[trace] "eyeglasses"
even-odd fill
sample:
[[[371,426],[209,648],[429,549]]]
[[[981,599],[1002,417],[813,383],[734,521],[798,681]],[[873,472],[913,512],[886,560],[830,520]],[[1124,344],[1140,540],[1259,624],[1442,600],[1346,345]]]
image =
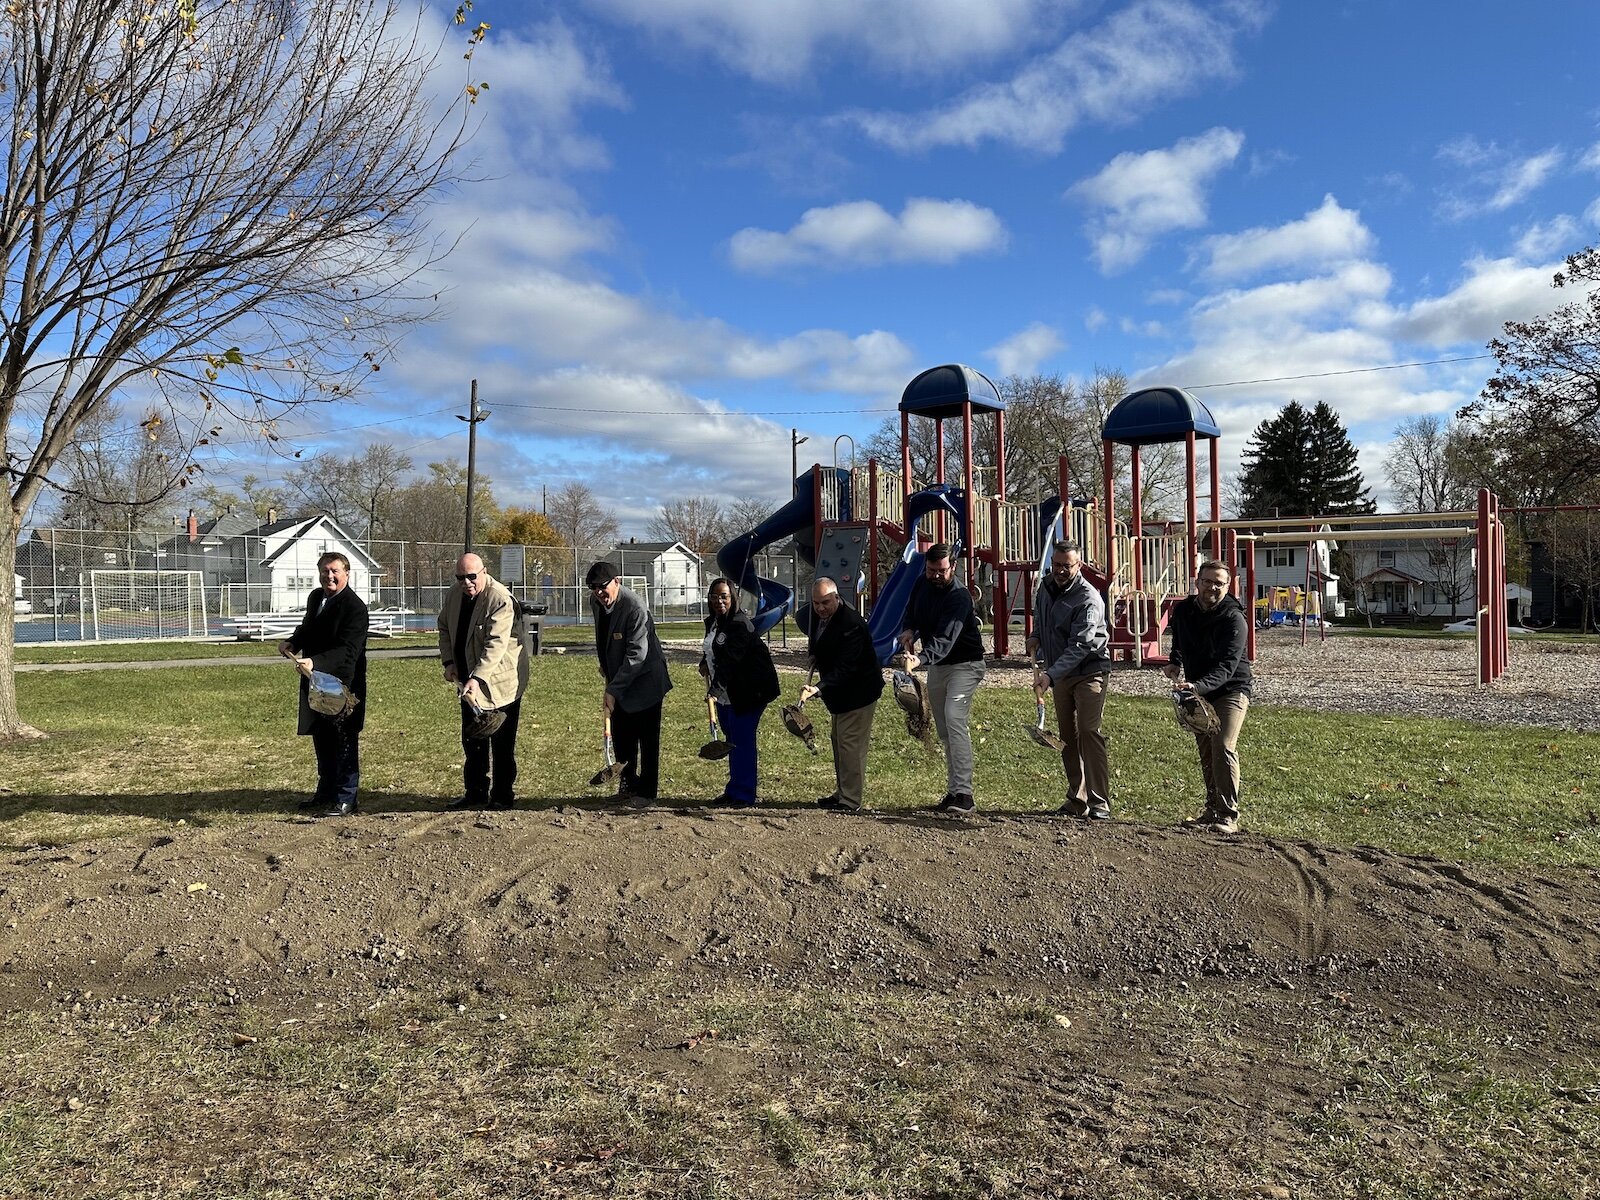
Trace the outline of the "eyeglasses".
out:
[[[588,585],[591,592],[598,595],[606,592],[609,588],[612,581],[609,580],[603,583]]]
[[[455,578],[458,582],[469,581],[476,581],[479,576],[475,571],[470,573],[456,574]]]

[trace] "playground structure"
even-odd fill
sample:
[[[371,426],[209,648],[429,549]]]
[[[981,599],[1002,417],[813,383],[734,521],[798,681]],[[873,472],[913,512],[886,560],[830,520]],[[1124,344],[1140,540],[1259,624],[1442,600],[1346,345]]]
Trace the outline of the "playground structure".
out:
[[[1320,623],[1320,594],[1314,591],[1308,593],[1305,589],[1291,586],[1276,586],[1267,589],[1266,594],[1254,600],[1254,615],[1257,628],[1275,627],[1285,624]]]
[[[754,623],[763,632],[791,613],[805,630],[809,605],[797,605],[788,586],[757,575],[754,558],[768,545],[792,535],[799,555],[817,576],[834,579],[846,601],[868,613],[869,626],[881,663],[888,664],[914,583],[922,575],[925,549],[937,540],[952,544],[952,557],[965,564],[967,585],[975,590],[980,568],[993,575],[997,609],[1004,611],[1007,582],[1019,573],[1030,578],[1048,552],[1061,503],[1057,496],[1030,503],[1006,502],[1004,468],[1004,405],[994,384],[982,373],[957,363],[924,370],[906,386],[900,402],[901,438],[899,462],[890,466],[871,457],[864,465],[816,464],[795,479],[793,499],[753,529],[729,541],[716,555],[720,571],[757,599]],[[976,421],[992,421],[996,454],[993,494],[983,495],[976,487],[973,448]],[[934,478],[920,481],[913,477],[910,443],[911,420],[934,421]],[[961,479],[947,482],[944,470],[945,422],[959,420],[962,443]],[[904,546],[892,569],[881,580],[880,545],[884,540]],[[997,654],[1007,653],[1003,622],[997,632]]]
[[[846,601],[865,613],[881,664],[887,665],[928,545],[948,542],[971,591],[992,586],[995,655],[1010,653],[1009,615],[1019,598],[1025,638],[1032,630],[1032,598],[1056,540],[1065,537],[1079,545],[1085,577],[1106,597],[1111,657],[1142,667],[1166,664],[1163,643],[1173,606],[1190,594],[1198,566],[1209,557],[1230,567],[1233,595],[1253,611],[1256,545],[1308,545],[1334,538],[1345,541],[1474,537],[1478,592],[1479,682],[1490,683],[1504,672],[1508,656],[1504,533],[1495,496],[1483,490],[1476,511],[1222,521],[1218,426],[1204,403],[1176,386],[1146,388],[1126,396],[1108,413],[1102,429],[1102,476],[1095,492],[1074,498],[1064,455],[1058,462],[1057,494],[1029,502],[1008,499],[1005,472],[1005,405],[992,381],[971,367],[951,363],[924,371],[907,384],[899,404],[901,430],[899,463],[839,464],[815,464],[795,479],[793,498],[755,528],[730,540],[716,555],[720,571],[756,600],[753,622],[764,633],[792,613],[803,631],[808,628],[809,605],[797,605],[789,586],[756,573],[756,555],[787,536],[816,577],[832,578]],[[1181,441],[1184,447],[1184,520],[1145,523],[1142,507],[1142,447]],[[911,421],[934,421],[933,480],[912,477]],[[1308,555],[1306,583],[1298,612],[1303,644],[1313,615],[1324,638],[1319,586],[1327,580]],[[975,422],[993,422],[993,490],[979,490],[973,450]],[[959,480],[945,480],[945,423],[959,419],[962,451]],[[1125,520],[1116,512],[1118,446],[1128,447],[1129,512]],[[1207,522],[1200,522],[1199,443],[1207,442]],[[885,541],[904,547],[886,577],[880,578],[880,544]],[[1255,659],[1255,621],[1249,622],[1248,655]],[[1414,528],[1421,515],[1438,524]]]

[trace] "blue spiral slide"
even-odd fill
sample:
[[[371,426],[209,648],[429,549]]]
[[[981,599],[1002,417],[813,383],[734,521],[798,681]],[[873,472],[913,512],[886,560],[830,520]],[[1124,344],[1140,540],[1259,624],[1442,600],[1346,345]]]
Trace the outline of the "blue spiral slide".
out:
[[[755,568],[755,557],[768,546],[786,537],[795,536],[800,555],[809,565],[815,565],[814,522],[815,506],[815,473],[807,472],[797,478],[794,498],[753,529],[729,541],[715,556],[720,572],[758,600],[752,619],[757,631],[764,634],[795,609],[792,589],[777,581],[760,577]],[[923,516],[942,510],[953,514],[963,542],[966,537],[964,491],[951,485],[939,485],[911,494],[907,513],[908,545],[878,596],[868,623],[880,662],[886,665],[895,650],[895,642],[914,583],[923,573],[923,555],[916,547],[915,528]],[[848,471],[836,469],[841,485],[848,485]],[[840,520],[852,520],[848,511],[840,513]]]
[[[720,572],[744,591],[757,597],[757,608],[752,618],[757,633],[766,633],[793,610],[794,599],[791,588],[775,580],[759,577],[754,560],[765,548],[790,536],[795,536],[800,555],[810,566],[815,564],[814,528],[815,500],[815,472],[808,471],[796,478],[794,498],[753,529],[731,540],[717,552],[716,559]],[[847,485],[849,471],[836,468],[841,485]]]

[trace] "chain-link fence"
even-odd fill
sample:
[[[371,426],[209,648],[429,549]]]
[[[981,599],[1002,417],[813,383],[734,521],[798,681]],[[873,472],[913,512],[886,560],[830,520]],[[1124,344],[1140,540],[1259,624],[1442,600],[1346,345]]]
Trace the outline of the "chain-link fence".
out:
[[[351,587],[396,628],[429,630],[455,575],[460,544],[389,541],[350,545],[322,526],[296,539],[297,525],[279,535],[218,537],[181,531],[163,535],[135,531],[37,530],[17,546],[15,607],[17,642],[88,641],[104,635],[105,621],[97,621],[97,601],[105,605],[104,581],[119,572],[198,572],[208,636],[235,636],[251,627],[250,616],[300,613],[309,592],[318,585],[316,559],[327,551],[340,551],[351,560]],[[704,593],[716,567],[674,546],[632,543],[579,549],[542,546],[479,546],[488,571],[522,601],[547,607],[547,623],[581,623],[590,620],[585,573],[595,561],[611,561],[626,584],[644,600],[658,621],[697,619],[704,614]],[[759,555],[757,573],[800,590],[809,585],[809,568],[793,554]],[[174,637],[171,623],[129,612],[118,628],[132,631],[121,636]],[[140,608],[137,600],[116,602]]]

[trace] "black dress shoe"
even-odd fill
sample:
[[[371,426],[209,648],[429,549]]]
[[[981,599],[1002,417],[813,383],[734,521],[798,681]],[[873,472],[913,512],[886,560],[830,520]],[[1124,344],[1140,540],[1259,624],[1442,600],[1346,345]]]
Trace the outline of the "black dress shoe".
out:
[[[492,799],[483,806],[485,809],[493,811],[500,811],[511,810],[516,802],[512,799]]]
[[[755,807],[757,803],[755,799],[747,800],[734,798],[726,794],[722,794],[708,802],[708,807],[723,808],[744,808]]]
[[[490,807],[487,801],[471,796],[460,799],[446,806],[445,811],[452,812],[475,811]]]
[[[358,811],[357,800],[353,799],[342,799],[336,802],[321,815],[325,817],[344,817],[355,815]]]
[[[326,809],[328,803],[324,798],[313,796],[302,800],[296,804],[297,811],[307,813],[318,813]]]

